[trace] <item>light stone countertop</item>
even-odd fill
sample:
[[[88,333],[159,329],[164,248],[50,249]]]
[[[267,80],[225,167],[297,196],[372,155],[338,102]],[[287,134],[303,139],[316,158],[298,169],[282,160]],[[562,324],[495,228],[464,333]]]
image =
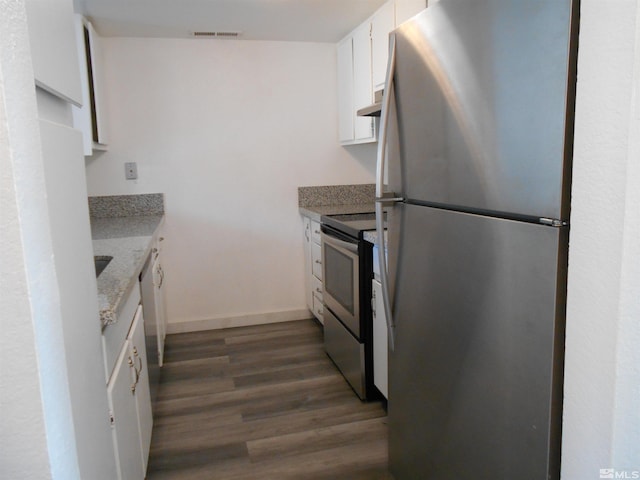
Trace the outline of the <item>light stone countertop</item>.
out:
[[[106,326],[116,322],[121,309],[128,295],[137,284],[139,275],[146,259],[151,250],[154,238],[158,233],[164,219],[163,215],[138,216],[103,218],[91,218],[91,225],[94,255],[99,256],[110,256],[114,257],[97,279],[98,295],[101,323],[103,330]]]

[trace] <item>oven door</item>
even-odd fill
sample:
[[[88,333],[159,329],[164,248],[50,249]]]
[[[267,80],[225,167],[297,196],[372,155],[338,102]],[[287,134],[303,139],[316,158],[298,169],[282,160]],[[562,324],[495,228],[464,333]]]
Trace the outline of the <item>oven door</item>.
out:
[[[342,234],[323,225],[321,240],[322,250],[323,282],[323,299],[325,304],[350,331],[357,339],[361,338],[360,326],[358,241]]]

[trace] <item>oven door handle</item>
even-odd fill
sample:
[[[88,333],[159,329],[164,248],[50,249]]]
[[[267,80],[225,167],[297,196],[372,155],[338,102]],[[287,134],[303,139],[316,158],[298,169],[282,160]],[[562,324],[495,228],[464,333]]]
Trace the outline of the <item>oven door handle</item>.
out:
[[[323,233],[323,237],[326,242],[335,246],[343,249],[353,253],[357,255],[358,253],[358,243],[352,243],[341,240],[324,232]]]

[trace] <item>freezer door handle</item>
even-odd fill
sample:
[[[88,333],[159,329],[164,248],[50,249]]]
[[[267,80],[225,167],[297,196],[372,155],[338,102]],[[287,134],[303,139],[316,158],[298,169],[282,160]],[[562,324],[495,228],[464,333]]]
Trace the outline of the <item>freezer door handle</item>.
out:
[[[386,158],[390,103],[394,94],[393,81],[395,69],[396,37],[392,32],[389,37],[389,60],[387,68],[385,88],[382,102],[381,121],[377,155],[376,188],[376,201],[375,205],[376,215],[376,227],[378,243],[378,251],[383,301],[388,333],[389,350],[394,351],[395,347],[395,325],[392,317],[386,256],[386,245],[384,233],[384,206],[391,206],[396,203],[404,200],[394,193],[384,191],[384,177]]]

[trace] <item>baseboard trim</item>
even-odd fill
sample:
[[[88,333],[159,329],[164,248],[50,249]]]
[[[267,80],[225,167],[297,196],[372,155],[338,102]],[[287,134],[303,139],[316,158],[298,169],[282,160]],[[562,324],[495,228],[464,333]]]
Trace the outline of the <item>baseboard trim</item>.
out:
[[[167,324],[167,334],[194,332],[255,325],[275,323],[314,318],[312,314],[308,309],[296,309],[291,310],[242,315],[227,317],[213,318],[181,321]]]

